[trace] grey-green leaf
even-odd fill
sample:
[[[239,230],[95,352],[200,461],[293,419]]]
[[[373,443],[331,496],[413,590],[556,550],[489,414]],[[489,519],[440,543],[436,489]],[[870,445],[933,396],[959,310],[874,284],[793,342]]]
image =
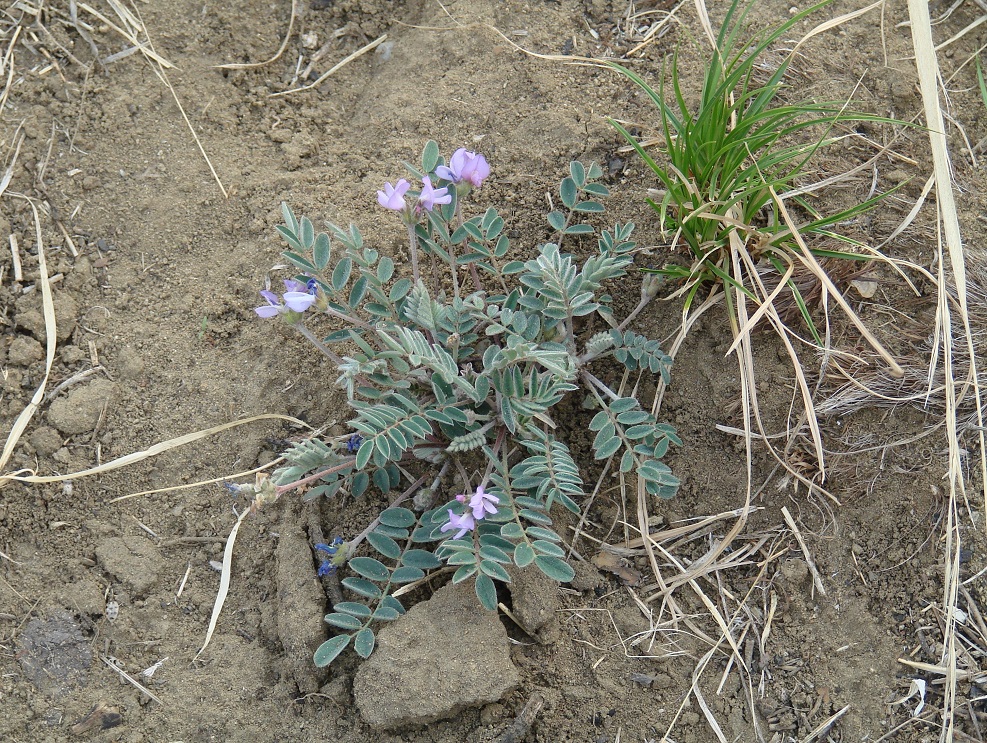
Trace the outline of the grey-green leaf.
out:
[[[364,659],[368,658],[373,651],[375,644],[375,636],[373,630],[366,628],[356,634],[354,641],[354,648],[358,654]]]
[[[346,648],[351,639],[351,635],[342,634],[334,637],[321,644],[314,654],[314,664],[318,667],[326,667]]]
[[[347,630],[358,630],[363,624],[360,619],[349,614],[343,613],[330,613],[325,616],[325,621],[330,625]]]
[[[351,615],[358,618],[365,618],[370,616],[371,612],[370,608],[363,604],[356,602],[341,602],[334,605],[333,609],[337,612]]]
[[[560,196],[563,203],[567,208],[572,209],[576,203],[577,195],[577,188],[574,181],[571,177],[567,177],[560,183]]]
[[[432,172],[438,163],[439,155],[439,145],[433,140],[428,140],[424,147],[421,161],[423,173],[427,174]]]
[[[428,551],[420,549],[411,549],[406,552],[401,561],[404,566],[414,567],[425,570],[439,568],[443,563],[434,554]]]
[[[514,561],[517,566],[521,568],[527,567],[529,565],[534,561],[536,555],[533,549],[526,543],[519,543],[514,550]]]
[[[386,557],[392,559],[397,559],[400,555],[402,550],[400,546],[395,540],[388,536],[377,532],[371,532],[367,537],[367,541],[379,552]]]
[[[425,576],[424,571],[419,568],[410,566],[403,566],[396,569],[392,574],[391,579],[393,583],[400,584],[410,583],[419,580]]]
[[[365,578],[375,581],[382,582],[388,580],[390,574],[386,566],[376,559],[367,557],[355,557],[348,561],[349,566],[352,570]]]
[[[406,528],[416,523],[416,518],[414,512],[405,508],[396,507],[386,509],[380,513],[379,518],[382,523],[388,526],[400,528]]]
[[[618,437],[614,436],[614,437],[600,445],[596,450],[596,459],[605,459],[613,455],[621,446],[622,442]]]
[[[545,575],[559,582],[564,583],[571,581],[575,576],[575,572],[569,564],[559,558],[543,555],[535,556],[535,564]]]
[[[506,583],[511,583],[510,576],[502,565],[492,560],[485,559],[480,561],[479,567],[482,572],[491,577]]]
[[[369,581],[361,578],[347,577],[341,581],[343,586],[360,595],[370,598],[377,598],[382,594],[381,589]]]
[[[331,282],[335,291],[341,291],[346,285],[350,277],[353,263],[351,257],[343,257],[337,264],[333,271]]]
[[[316,238],[313,250],[313,257],[315,265],[320,271],[325,269],[329,263],[330,255],[330,242],[326,233],[319,233]]]
[[[476,577],[475,588],[476,594],[484,608],[491,611],[495,610],[497,607],[496,588],[494,582],[486,575],[480,575]]]

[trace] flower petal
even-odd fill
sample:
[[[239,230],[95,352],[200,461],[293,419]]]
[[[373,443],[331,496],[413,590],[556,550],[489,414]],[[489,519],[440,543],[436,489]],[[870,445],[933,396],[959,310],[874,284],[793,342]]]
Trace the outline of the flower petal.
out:
[[[282,307],[275,305],[268,305],[255,308],[255,311],[261,318],[268,319],[276,316],[281,313]]]
[[[306,292],[299,292],[289,291],[284,294],[284,301],[286,306],[293,311],[300,313],[304,312],[315,303],[316,297]]]

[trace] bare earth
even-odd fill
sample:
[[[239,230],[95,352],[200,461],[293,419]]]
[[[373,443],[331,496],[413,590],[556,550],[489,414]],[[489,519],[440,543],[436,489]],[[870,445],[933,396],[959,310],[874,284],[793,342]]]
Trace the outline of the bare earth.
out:
[[[164,0],[136,5],[174,94],[141,52],[94,64],[131,47],[109,2],[77,7],[92,44],[71,24],[69,5],[58,0],[36,19],[22,1],[2,19],[8,93],[0,126],[11,178],[0,203],[1,415],[8,430],[45,376],[35,217],[21,193],[45,204],[39,224],[58,320],[58,347],[47,390],[85,370],[97,370],[44,401],[6,466],[53,476],[76,472],[194,431],[261,414],[292,416],[339,435],[348,417],[331,366],[284,326],[253,314],[266,277],[278,282],[280,202],[317,222],[359,223],[367,241],[404,263],[400,224],[375,205],[374,192],[435,138],[446,155],[462,145],[483,152],[494,168],[476,203],[497,205],[511,226],[513,243],[531,251],[551,234],[543,216],[570,159],[601,162],[612,192],[606,220],[635,221],[645,266],[666,260],[656,220],[644,199],[655,183],[605,120],[616,117],[650,136],[658,123],[653,106],[613,72],[535,55],[623,56],[646,41],[628,64],[655,82],[676,47],[692,92],[701,72],[702,33],[692,4],[684,3],[663,34],[644,36],[673,6],[592,0],[411,2],[384,0],[299,1],[294,28],[280,59],[253,69],[221,70],[216,65],[269,60],[288,30],[291,3]],[[581,563],[575,584],[517,601],[549,607],[549,624],[533,635],[502,615],[521,685],[501,700],[421,728],[376,732],[353,706],[354,655],[346,654],[328,677],[317,677],[295,628],[322,615],[293,599],[292,578],[314,584],[314,562],[278,546],[315,515],[328,535],[355,536],[386,502],[379,494],[323,504],[319,513],[281,503],[246,520],[237,542],[231,591],[211,645],[198,659],[220,578],[215,568],[239,507],[220,480],[271,461],[300,430],[275,417],[247,424],[110,473],[49,484],[7,483],[0,494],[0,739],[14,743],[68,741],[488,741],[496,739],[536,692],[545,701],[527,741],[718,741],[702,704],[730,741],[800,741],[843,710],[818,740],[875,741],[909,718],[918,698],[895,706],[915,677],[929,681],[925,710],[891,739],[914,742],[936,739],[942,675],[901,665],[899,658],[936,665],[941,653],[945,446],[941,432],[893,448],[942,422],[934,408],[865,409],[823,420],[831,455],[825,495],[793,487],[766,452],[754,447],[755,511],[730,549],[738,558],[672,594],[692,623],[669,625],[647,553],[633,546],[621,559]],[[649,504],[656,531],[742,507],[746,480],[743,440],[715,427],[739,425],[737,369],[723,315],[714,311],[700,323],[677,358],[662,410],[685,442],[667,461],[685,483],[675,500]],[[855,108],[909,120],[921,112],[904,6],[892,2],[804,46],[793,77],[794,97],[853,98]],[[873,149],[856,139],[821,156],[809,178],[843,173],[891,143],[894,154],[816,198],[824,212],[867,198],[874,176],[881,191],[914,178],[869,218],[845,227],[859,238],[881,242],[908,213],[930,171],[927,136],[919,129],[870,128]],[[878,267],[874,299],[847,292],[869,326],[902,358],[933,333],[934,297],[913,298],[893,272]],[[636,506],[607,475],[575,550],[588,559],[638,536]],[[766,430],[783,432],[793,393],[791,367],[768,333],[758,338],[758,370]],[[949,133],[971,262],[983,245],[984,180],[955,126]],[[984,645],[971,640],[960,665],[975,674],[958,682],[957,740],[982,739],[987,722]],[[723,538],[736,519],[729,514],[655,556],[665,582]],[[972,63],[950,83],[950,113],[974,144],[987,132]],[[987,545],[970,436],[972,494],[963,514],[962,578],[987,566]],[[934,203],[886,250],[935,271]],[[574,399],[563,416],[568,440],[595,484],[586,413]],[[675,330],[680,306],[656,301],[634,329],[663,340]],[[727,616],[748,670],[740,674],[721,636],[699,592]],[[984,631],[985,581],[965,585],[970,638]],[[947,77],[985,42],[978,28],[944,52]],[[388,39],[308,91],[271,96],[316,79],[340,60],[386,33]],[[105,732],[72,730],[99,703],[120,715]],[[983,13],[967,2],[936,30],[943,42]],[[751,18],[762,27],[783,21],[791,3],[763,0]],[[166,658],[145,684],[158,702],[135,689],[108,666],[111,657],[132,677]],[[814,589],[805,553],[781,514],[793,514],[826,593]],[[624,313],[638,301],[639,277],[611,289]],[[863,354],[864,345],[837,318],[833,336],[841,347]],[[113,502],[118,496],[216,479],[211,483]],[[24,277],[16,281],[10,241],[16,241]],[[842,2],[821,12],[820,20],[856,8]],[[182,108],[216,173],[214,178],[183,116]],[[649,404],[655,383],[645,379],[641,392]],[[712,3],[714,23],[726,7]]]

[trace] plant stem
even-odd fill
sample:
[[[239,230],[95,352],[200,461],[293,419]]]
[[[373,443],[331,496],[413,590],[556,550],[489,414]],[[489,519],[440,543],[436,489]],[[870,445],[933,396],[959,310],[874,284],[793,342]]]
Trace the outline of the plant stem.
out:
[[[609,387],[595,376],[584,369],[579,372],[581,376],[594,387],[598,389],[605,394],[612,400],[616,400],[620,399],[618,395],[612,391]]]
[[[342,313],[330,307],[326,307],[325,313],[331,316],[345,321],[355,326],[363,328],[363,329],[373,331],[374,327],[369,323],[357,317]]]
[[[422,475],[406,490],[397,497],[387,508],[393,508],[408,499],[426,480],[426,476]],[[347,544],[348,554],[352,554],[355,549],[380,523],[379,515],[364,531],[353,540]]]
[[[410,252],[412,265],[413,279],[416,286],[419,279],[418,253],[417,248],[417,237],[414,223],[407,223],[407,227],[409,236]]]
[[[332,351],[313,333],[303,323],[299,322],[293,326],[319,350],[335,364],[342,365],[343,361],[339,356]]]
[[[309,483],[320,479],[326,475],[343,471],[352,467],[355,462],[355,456],[345,458],[341,463],[320,471],[311,474],[299,480],[283,485],[276,486],[276,492],[278,496]]]
[[[641,299],[639,303],[629,315],[618,325],[617,330],[623,332],[644,308],[654,299],[654,295],[649,296],[645,295]]]

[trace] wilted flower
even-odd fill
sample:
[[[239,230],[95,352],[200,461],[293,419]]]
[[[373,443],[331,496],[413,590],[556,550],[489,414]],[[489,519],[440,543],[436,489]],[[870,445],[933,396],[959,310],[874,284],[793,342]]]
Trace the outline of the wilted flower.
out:
[[[443,187],[438,189],[433,188],[430,178],[425,175],[417,206],[431,212],[435,205],[442,205],[451,203],[452,197],[447,188]]]
[[[456,529],[460,530],[454,536],[455,539],[461,539],[464,535],[475,527],[475,521],[473,515],[467,512],[461,515],[456,515],[452,509],[448,509],[449,521],[441,527],[440,531],[444,532]]]
[[[499,502],[499,498],[485,492],[482,484],[469,500],[469,506],[472,510],[472,514],[475,520],[481,520],[488,515],[496,514],[497,510],[496,506]]]
[[[316,553],[321,552],[328,556],[322,558],[316,574],[320,577],[335,573],[337,566],[334,561],[339,559],[338,555],[340,547],[345,543],[342,537],[336,536],[330,544],[320,543],[315,544]]]
[[[333,539],[332,544],[319,543],[315,544],[315,549],[325,553],[330,556],[336,555],[340,547],[343,543],[343,538],[338,536]]]
[[[452,155],[449,166],[439,166],[435,172],[439,177],[457,184],[465,181],[474,187],[479,188],[490,173],[490,167],[483,155],[461,148]]]
[[[388,209],[396,211],[404,211],[407,207],[404,196],[410,188],[410,183],[405,179],[400,179],[395,186],[386,182],[382,190],[377,191],[377,198],[380,205]]]

